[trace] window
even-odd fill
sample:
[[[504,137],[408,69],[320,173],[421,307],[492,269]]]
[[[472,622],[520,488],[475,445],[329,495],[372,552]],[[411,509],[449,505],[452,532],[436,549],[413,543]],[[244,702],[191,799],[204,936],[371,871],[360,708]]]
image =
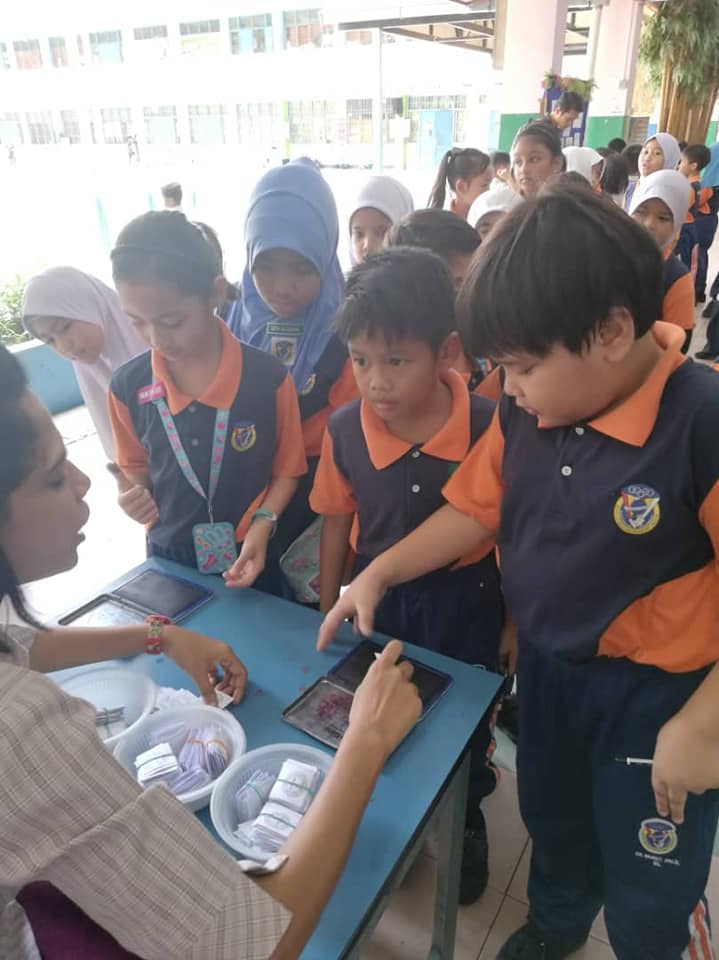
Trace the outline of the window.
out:
[[[225,107],[220,104],[206,104],[204,105],[190,105],[188,109],[190,125],[190,139],[193,144],[217,144],[226,142],[225,127]]]
[[[81,141],[81,132],[78,111],[69,110],[60,112],[62,127],[62,131],[66,140],[71,144],[79,144]]]
[[[349,99],[346,104],[346,136],[348,144],[369,144],[373,142],[372,108],[372,99]]]
[[[168,37],[167,27],[163,25],[157,25],[159,26],[154,26],[135,28],[133,32],[135,41],[160,39]]]
[[[40,48],[39,40],[27,40],[25,41],[15,41],[13,45],[18,69],[38,69],[42,68],[42,58]]]
[[[138,28],[134,28],[133,33],[135,43],[132,52],[133,59],[146,62],[161,60],[167,57],[169,50],[168,30],[165,24]]]
[[[18,113],[0,113],[0,143],[5,145],[14,144],[23,144],[24,140],[20,114]]]
[[[64,37],[49,37],[49,44],[52,67],[67,67],[69,63],[66,41]]]
[[[151,145],[174,145],[179,143],[176,108],[172,106],[160,106],[158,107],[144,107],[145,138],[147,143]]]
[[[102,130],[102,141],[106,144],[124,144],[130,134],[132,123],[132,116],[130,108],[102,108],[100,112],[101,116]]]
[[[180,37],[181,49],[183,53],[221,53],[222,38],[221,37],[219,20],[203,20],[197,21],[180,23]]]
[[[114,64],[121,63],[123,59],[122,52],[122,38],[120,30],[116,30],[89,34],[89,41],[91,53],[91,60],[93,64]]]
[[[50,144],[54,142],[54,135],[52,121],[52,116],[50,112],[29,112],[26,115],[30,144]]]
[[[283,115],[280,105],[276,103],[265,102],[259,103],[238,104],[236,108],[238,125],[239,139],[240,144],[259,146],[269,146],[281,144],[284,138],[284,126]]]
[[[11,69],[11,65],[12,66],[7,45],[5,42],[0,42],[0,69]]]
[[[288,103],[289,113],[290,141],[294,144],[315,144],[336,142],[337,138],[337,129],[336,106],[335,102],[317,100]]]
[[[288,11],[284,12],[285,42],[286,47],[306,47],[310,46],[319,47],[332,42],[332,36],[335,28],[331,25],[323,26],[320,9],[300,10]]]
[[[467,101],[466,96],[426,96],[424,97],[408,97],[408,116],[411,122],[409,141],[418,142],[419,114],[421,110],[450,110],[453,114],[453,143],[463,143],[465,139],[465,124]]]
[[[249,16],[229,18],[231,54],[255,53],[263,53],[273,50],[272,15],[268,13]]]
[[[346,43],[354,45],[370,45],[373,41],[373,30],[352,30],[345,32]]]

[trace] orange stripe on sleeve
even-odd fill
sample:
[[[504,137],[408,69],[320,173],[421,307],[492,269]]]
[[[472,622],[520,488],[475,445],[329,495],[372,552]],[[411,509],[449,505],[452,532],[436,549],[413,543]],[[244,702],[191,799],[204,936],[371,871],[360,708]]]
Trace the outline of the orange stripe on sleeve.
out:
[[[321,453],[309,502],[314,512],[323,515],[342,515],[355,514],[357,507],[357,502],[350,483],[337,467],[334,456],[332,439],[330,433],[326,431],[323,439]]]
[[[319,455],[326,426],[329,416],[337,409],[354,400],[359,398],[359,393],[354,376],[351,360],[348,359],[345,364],[338,378],[329,390],[328,397],[328,405],[304,422],[302,426],[306,455],[310,457]]]
[[[110,391],[108,395],[108,404],[116,454],[116,464],[125,471],[147,471],[147,452],[135,433],[128,407],[123,403]]]
[[[294,385],[290,375],[286,374],[276,393],[276,433],[275,454],[272,467],[272,477],[294,478],[304,475],[307,471],[307,464],[305,456],[298,402]]]
[[[457,510],[473,518],[488,530],[496,533],[499,527],[500,511],[504,488],[502,478],[502,461],[504,449],[504,438],[500,424],[498,410],[495,410],[491,423],[445,486],[443,492],[445,499]]]
[[[686,331],[694,328],[695,324],[694,299],[695,301],[694,280],[692,274],[688,273],[674,282],[665,295],[663,303],[662,321],[674,323]]]

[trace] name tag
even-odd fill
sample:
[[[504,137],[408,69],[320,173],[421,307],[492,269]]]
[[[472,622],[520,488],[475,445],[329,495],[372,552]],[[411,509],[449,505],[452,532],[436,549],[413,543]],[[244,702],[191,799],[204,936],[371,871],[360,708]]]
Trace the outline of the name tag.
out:
[[[166,397],[166,389],[164,383],[158,382],[139,388],[136,394],[137,403],[141,405],[149,403]]]

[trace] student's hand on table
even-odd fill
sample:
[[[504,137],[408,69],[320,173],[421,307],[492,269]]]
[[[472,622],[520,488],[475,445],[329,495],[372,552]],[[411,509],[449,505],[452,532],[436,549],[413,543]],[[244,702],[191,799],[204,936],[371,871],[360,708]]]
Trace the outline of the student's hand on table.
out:
[[[234,588],[250,588],[265,568],[268,544],[271,528],[267,523],[259,521],[250,525],[239,555],[237,559],[231,567],[223,573],[226,586]]]
[[[402,652],[402,644],[395,639],[387,644],[382,653],[372,665],[355,693],[350,711],[350,719],[346,737],[370,737],[379,747],[381,754],[386,760],[417,722],[421,714],[422,706],[416,687],[411,681],[413,666],[407,661],[396,663]]]
[[[500,640],[498,654],[498,663],[500,672],[507,676],[512,676],[516,673],[518,657],[518,633],[517,626],[511,617],[506,617],[500,636]]]
[[[353,618],[355,632],[366,637],[373,633],[375,611],[386,590],[386,588],[370,566],[355,578],[324,618],[319,630],[316,648],[321,651],[329,646],[344,621]]]
[[[159,510],[150,492],[145,486],[131,482],[117,465],[108,463],[107,467],[117,481],[118,487],[118,503],[122,510],[131,518],[137,522],[146,525],[152,525],[159,517]]]
[[[652,773],[652,786],[655,793],[657,812],[662,817],[670,817],[675,824],[683,824],[686,800],[689,793],[702,795],[706,790],[719,787],[719,735],[710,735],[704,730],[699,730],[679,713],[664,725],[659,733],[655,749]]]
[[[204,635],[175,626],[169,625],[164,628],[162,634],[165,653],[195,681],[205,702],[211,705],[216,705],[215,687],[232,696],[235,703],[239,703],[244,694],[247,680],[247,669],[227,644]],[[224,672],[221,681],[219,668]]]

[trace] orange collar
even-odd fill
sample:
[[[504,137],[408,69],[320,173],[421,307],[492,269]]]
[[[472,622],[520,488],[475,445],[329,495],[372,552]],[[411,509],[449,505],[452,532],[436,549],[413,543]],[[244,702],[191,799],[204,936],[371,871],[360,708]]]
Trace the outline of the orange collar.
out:
[[[691,183],[696,183],[701,181],[701,175],[699,174],[694,174],[689,177],[688,180]]]
[[[193,401],[218,409],[229,409],[234,401],[238,391],[242,374],[243,351],[240,342],[236,339],[222,320],[216,318],[221,330],[222,342],[220,362],[213,380],[205,392],[200,397],[192,397],[179,391],[173,382],[165,360],[157,351],[151,350],[151,362],[154,382],[160,381],[165,385],[166,399],[170,412],[174,415],[182,411]]]
[[[450,370],[444,379],[452,393],[452,405],[449,417],[436,434],[430,438],[419,448],[427,455],[453,462],[463,460],[470,445],[470,399],[467,387],[461,375],[454,370]],[[389,431],[384,420],[378,416],[371,406],[363,400],[361,404],[361,423],[371,462],[374,468],[380,470],[395,462],[416,446],[397,437]]]
[[[662,349],[662,356],[644,383],[621,404],[609,412],[589,421],[589,425],[594,429],[622,442],[640,447],[647,441],[655,425],[662,396],[669,378],[686,358],[681,354],[680,349],[684,342],[685,332],[674,324],[657,321],[652,328],[652,333],[656,341]]]

